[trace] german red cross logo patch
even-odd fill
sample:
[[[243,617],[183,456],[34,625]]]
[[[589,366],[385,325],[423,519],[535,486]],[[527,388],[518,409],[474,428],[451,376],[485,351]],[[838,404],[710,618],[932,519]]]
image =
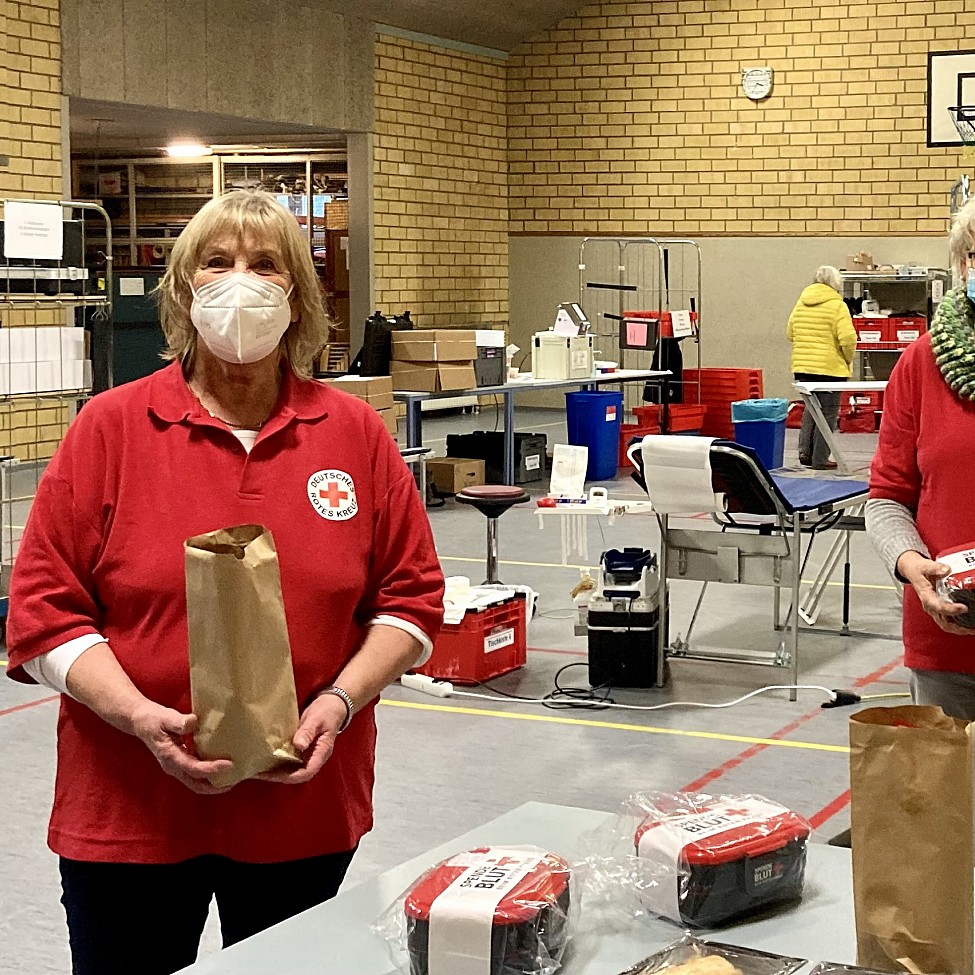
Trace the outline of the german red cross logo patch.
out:
[[[317,513],[327,520],[348,520],[356,515],[358,507],[354,483],[350,475],[345,472],[337,470],[323,470],[314,473],[309,477],[307,485],[308,497]]]

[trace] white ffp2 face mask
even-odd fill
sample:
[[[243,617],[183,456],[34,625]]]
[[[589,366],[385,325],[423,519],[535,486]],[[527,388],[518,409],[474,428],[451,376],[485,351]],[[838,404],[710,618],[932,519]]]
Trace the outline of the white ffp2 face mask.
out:
[[[291,309],[288,299],[292,289],[286,292],[276,284],[242,272],[235,272],[219,278],[194,291],[190,314],[191,320],[205,344],[220,359],[233,363],[252,363],[264,358],[275,350],[291,321]]]

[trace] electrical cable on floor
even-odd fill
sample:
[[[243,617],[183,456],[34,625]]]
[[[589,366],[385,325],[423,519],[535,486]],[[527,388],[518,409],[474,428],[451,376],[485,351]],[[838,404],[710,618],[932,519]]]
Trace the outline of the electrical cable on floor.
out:
[[[484,688],[501,697],[493,698],[498,701],[502,698],[514,700],[524,703],[541,704],[548,708],[558,710],[584,708],[598,710],[615,704],[609,693],[611,689],[607,684],[593,687],[562,686],[559,679],[564,672],[575,667],[588,667],[588,663],[578,661],[563,666],[555,673],[553,690],[540,699],[526,697],[501,690],[485,682],[475,681],[476,685]],[[481,695],[487,699],[492,699],[487,695]],[[454,690],[453,694],[463,694]]]
[[[558,670],[555,678],[556,688],[542,698],[532,698],[500,692],[495,688],[490,688],[494,693],[490,695],[456,689],[452,683],[414,674],[406,674],[400,679],[403,686],[438,698],[455,697],[493,701],[514,700],[520,703],[538,705],[553,708],[572,708],[613,709],[646,712],[678,708],[723,709],[739,705],[759,695],[775,691],[805,690],[822,692],[828,699],[821,704],[824,709],[859,703],[863,699],[854,692],[840,689],[830,689],[820,685],[770,685],[759,688],[730,701],[716,703],[675,701],[652,705],[619,704],[609,697],[610,687],[605,686],[594,688],[564,687],[558,683],[558,676],[568,668],[589,665],[578,661]],[[606,691],[601,698],[597,691]]]

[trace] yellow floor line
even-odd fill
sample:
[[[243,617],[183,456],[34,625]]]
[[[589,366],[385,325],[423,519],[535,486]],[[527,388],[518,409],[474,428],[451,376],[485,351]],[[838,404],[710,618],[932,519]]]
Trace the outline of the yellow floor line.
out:
[[[526,721],[531,721],[645,733],[699,738],[737,743],[801,749],[849,754],[849,747],[781,739],[774,739],[648,726],[565,717],[545,714],[529,714],[445,705],[387,700],[379,702],[385,706]]]
[[[748,744],[760,744],[772,746],[842,753],[849,753],[849,747],[778,739],[771,739],[647,726],[536,714],[525,714],[484,709],[387,700],[380,700],[380,704],[385,706],[479,716],[580,726],[698,738]],[[8,661],[0,660],[0,666],[7,667]]]
[[[570,564],[566,565],[559,563],[544,563],[525,561],[517,561],[501,559],[498,564],[517,566],[539,568],[572,569],[588,569],[593,572],[596,566]],[[897,587],[890,584],[876,584],[854,583],[850,582],[851,588],[877,590],[896,591]],[[440,560],[467,563],[484,564],[484,558],[462,557],[439,554]],[[843,586],[842,581],[831,581],[826,584],[832,586]]]

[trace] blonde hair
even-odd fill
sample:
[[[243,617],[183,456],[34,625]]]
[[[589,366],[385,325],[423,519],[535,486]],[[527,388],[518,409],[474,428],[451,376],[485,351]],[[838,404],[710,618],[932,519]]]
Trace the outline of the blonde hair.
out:
[[[236,190],[209,201],[188,223],[175,243],[168,267],[157,289],[162,329],[167,342],[164,359],[181,361],[185,370],[191,369],[196,350],[197,332],[190,318],[193,277],[199,269],[202,252],[215,238],[232,237],[238,240],[253,238],[264,244],[273,244],[280,252],[293,284],[291,303],[298,313],[297,319],[289,325],[283,340],[285,357],[295,375],[301,378],[311,378],[314,358],[327,341],[329,321],[323,302],[323,292],[313,264],[308,241],[293,215],[269,194],[260,191]]]
[[[842,278],[838,269],[833,266],[823,265],[816,270],[812,284],[820,283],[827,285],[837,292],[842,293]]]
[[[957,273],[963,284],[966,278],[968,252],[975,249],[975,196],[953,215],[949,235],[949,252],[953,270]]]

